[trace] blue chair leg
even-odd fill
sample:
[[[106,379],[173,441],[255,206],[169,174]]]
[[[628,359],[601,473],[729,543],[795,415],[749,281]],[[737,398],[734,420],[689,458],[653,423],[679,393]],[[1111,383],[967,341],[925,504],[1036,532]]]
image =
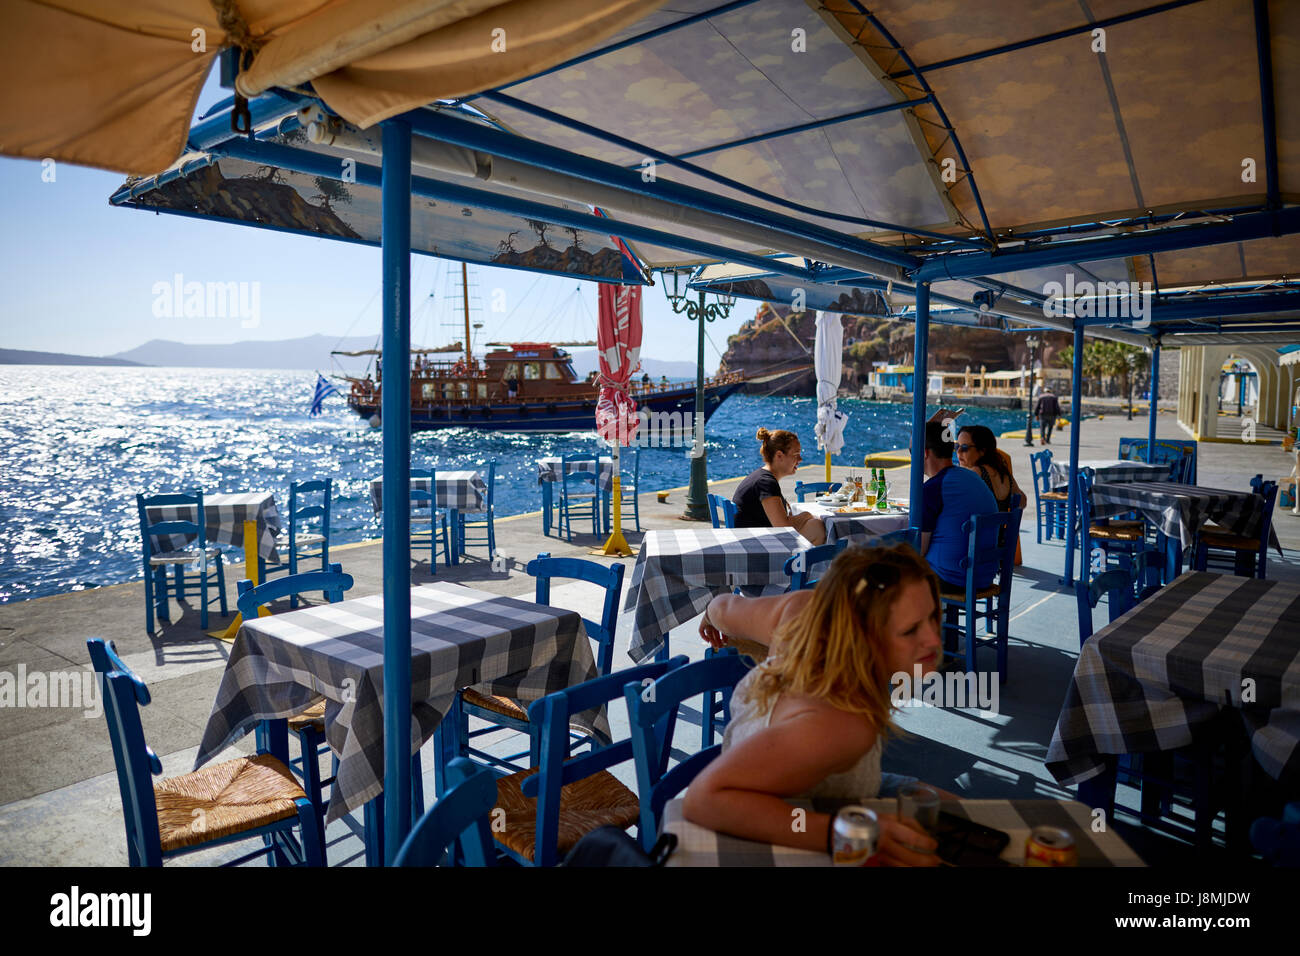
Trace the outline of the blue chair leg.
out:
[[[308,867],[325,867],[324,817],[319,815],[316,807],[308,800],[301,800],[297,802],[304,860]]]
[[[153,569],[154,579],[154,594],[156,602],[156,616],[162,623],[169,623],[169,617],[168,588],[166,568],[164,565],[158,565]]]
[[[206,567],[202,567],[199,573],[199,585],[198,590],[200,598],[200,628],[206,630],[208,626],[208,592],[209,578],[211,573]]]
[[[153,567],[145,565],[144,583],[146,603],[146,632],[152,636],[155,632],[154,610],[155,612],[154,579],[155,573]]]
[[[217,568],[217,578],[220,612],[223,618],[228,617],[228,609],[224,578],[224,565],[222,556],[219,553],[216,560]]]
[[[174,566],[174,596],[178,603],[184,598],[184,565],[178,564]]]
[[[976,640],[979,618],[977,606],[978,602],[968,597],[965,607],[965,647],[966,669],[968,673],[976,670]]]
[[[667,662],[669,659],[669,635],[664,633],[662,645],[656,654],[654,658],[656,662]]]
[[[324,830],[325,804],[321,796],[323,787],[319,767],[319,750],[324,738],[311,725],[298,732],[301,758],[301,767],[304,790],[311,801],[316,814],[320,840],[322,847],[325,842]]]

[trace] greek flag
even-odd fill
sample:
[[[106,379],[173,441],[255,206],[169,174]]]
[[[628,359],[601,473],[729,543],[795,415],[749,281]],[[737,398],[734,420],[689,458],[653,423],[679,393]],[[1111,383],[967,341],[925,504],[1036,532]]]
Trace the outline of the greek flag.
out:
[[[324,398],[331,394],[339,394],[337,388],[329,382],[319,372],[309,412],[310,416],[315,417],[321,413]]]

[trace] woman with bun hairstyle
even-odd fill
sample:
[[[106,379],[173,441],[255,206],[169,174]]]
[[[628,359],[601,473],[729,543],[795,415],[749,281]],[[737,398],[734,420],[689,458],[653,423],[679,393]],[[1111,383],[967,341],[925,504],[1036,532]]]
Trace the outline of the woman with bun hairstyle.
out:
[[[737,506],[736,527],[792,527],[814,545],[825,544],[825,527],[815,516],[806,513],[792,514],[780,488],[779,479],[794,475],[801,460],[801,448],[798,436],[787,430],[770,431],[760,426],[756,434],[764,464],[745,478],[736,489],[732,501]]]
[[[682,809],[686,819],[713,830],[747,839],[813,850],[826,849],[831,818],[827,813],[809,813],[800,828],[792,828],[789,798],[862,800],[886,795],[906,778],[881,772],[883,742],[895,730],[892,721],[897,674],[913,677],[934,671],[943,660],[937,575],[911,547],[850,547],[835,559],[814,589],[755,599],[724,594],[710,602],[700,627],[701,636],[715,648],[738,637],[769,645],[769,656],[736,684],[721,752],[689,786]],[[919,828],[890,814],[881,814],[879,852],[885,865],[936,866],[935,842]]]

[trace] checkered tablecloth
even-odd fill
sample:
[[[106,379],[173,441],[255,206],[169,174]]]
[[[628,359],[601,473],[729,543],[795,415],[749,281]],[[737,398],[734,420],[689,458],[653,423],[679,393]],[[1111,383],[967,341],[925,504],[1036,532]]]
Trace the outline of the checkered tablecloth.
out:
[[[1096,776],[1103,768],[1103,755],[1171,749],[1191,744],[1194,727],[1212,719],[1225,706],[1237,707],[1246,719],[1254,751],[1262,766],[1275,777],[1300,773],[1300,585],[1195,571],[1185,573],[1084,643],[1045,759],[1047,768],[1062,784],[1071,785]],[[1246,680],[1253,681],[1253,702],[1242,700]]]
[[[941,810],[1007,833],[1010,839],[1000,858],[1010,863],[1023,866],[1026,841],[1032,828],[1041,824],[1064,828],[1075,837],[1079,867],[1144,866],[1142,861],[1113,830],[1093,832],[1091,809],[1079,802],[1061,800],[946,800]],[[666,865],[677,867],[748,867],[831,866],[828,853],[772,845],[721,834],[683,819],[681,797],[666,803],[662,829],[677,836],[678,844]],[[834,812],[843,801],[822,801],[790,800],[791,805],[827,813]],[[894,799],[869,799],[857,803],[879,813],[896,813],[897,805]]]
[[[1098,483],[1094,485],[1091,500],[1094,518],[1111,517],[1133,511],[1139,512],[1168,537],[1178,540],[1183,547],[1189,547],[1202,526],[1210,522],[1231,533],[1246,536],[1259,536],[1264,514],[1264,499],[1252,492],[1210,488],[1167,482],[1131,482],[1127,483]],[[1271,533],[1271,544],[1277,545],[1276,533]]]
[[[480,472],[472,470],[434,470],[437,484],[436,503],[439,508],[453,508],[463,512],[476,513],[484,511],[486,507],[487,485]],[[382,500],[383,478],[379,477],[371,480],[370,490],[374,514],[378,517],[382,515]],[[411,488],[428,491],[430,482],[427,478],[411,479]],[[410,502],[415,506],[428,508],[428,500],[421,499]]]
[[[1151,464],[1144,462],[1114,459],[1110,460],[1090,460],[1080,461],[1078,466],[1080,470],[1087,468],[1092,469],[1097,483],[1156,482],[1169,479],[1170,471],[1170,464]],[[1068,488],[1070,472],[1068,460],[1052,460],[1050,478],[1053,490],[1064,490]]]
[[[264,492],[230,494],[204,494],[205,534],[209,545],[220,544],[243,547],[244,521],[256,521],[258,553],[265,561],[278,564],[277,537],[281,529],[281,519],[272,493]],[[147,518],[150,523],[175,520],[197,521],[194,506],[180,506],[147,507]],[[196,540],[196,535],[151,535],[151,553],[157,553],[184,549]]]
[[[556,482],[560,480],[560,473],[562,461],[561,457],[549,457],[537,460],[539,484]],[[612,491],[613,468],[612,458],[602,456],[599,460],[599,484],[602,491]],[[591,459],[569,462],[566,470],[569,474],[582,472],[589,473],[593,471]]]
[[[703,528],[686,530],[646,532],[625,599],[625,610],[635,610],[629,655],[638,663],[652,657],[663,644],[665,633],[703,612],[712,598],[736,585],[789,584],[782,566],[794,552],[812,545],[791,528],[750,528],[728,529]]]
[[[863,512],[859,514],[841,514],[835,509],[816,503],[792,503],[793,511],[812,513],[821,520],[826,530],[826,543],[831,544],[845,538],[852,544],[865,544],[884,534],[898,530],[906,529],[909,525],[909,515],[905,506],[901,509],[883,513]]]
[[[374,596],[311,607],[245,622],[232,648],[195,763],[196,768],[267,719],[292,717],[323,695],[326,702],[326,738],[340,761],[327,816],[332,821],[382,793],[384,764],[383,689],[383,600]],[[582,618],[573,612],[439,582],[411,589],[412,753],[429,738],[452,705],[457,689],[473,685],[483,693],[511,697],[525,706],[547,694],[598,676]],[[587,713],[573,722],[608,739],[609,727],[605,714]]]

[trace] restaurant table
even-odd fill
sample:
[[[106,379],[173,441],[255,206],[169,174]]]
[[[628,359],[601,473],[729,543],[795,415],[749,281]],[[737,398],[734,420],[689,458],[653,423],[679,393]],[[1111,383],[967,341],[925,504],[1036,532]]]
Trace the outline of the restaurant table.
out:
[[[1231,533],[1250,537],[1259,535],[1264,516],[1264,499],[1251,491],[1212,488],[1168,482],[1094,483],[1091,499],[1093,518],[1107,518],[1136,511],[1155,526],[1162,536],[1166,558],[1164,581],[1172,581],[1181,570],[1184,549],[1194,542],[1197,531],[1208,522],[1213,522],[1220,528]],[[1270,528],[1270,543],[1281,551],[1275,533]]]
[[[891,511],[883,512],[866,511],[843,514],[837,508],[848,506],[827,506],[817,501],[791,504],[793,511],[813,514],[821,520],[826,530],[826,544],[832,544],[841,539],[847,539],[853,544],[864,544],[884,534],[909,528],[909,514],[905,502],[901,503],[901,508],[891,507]]]
[[[464,553],[464,546],[459,537],[460,523],[458,519],[461,512],[478,513],[486,510],[487,484],[481,473],[475,470],[440,470],[434,470],[437,487],[435,498],[436,506],[449,510],[449,526],[457,536],[455,546],[450,549],[452,564],[458,563],[458,556]],[[370,491],[375,517],[382,519],[382,496],[383,478],[379,477],[371,480]],[[429,492],[429,478],[411,478],[411,488]],[[428,508],[428,499],[412,499],[410,503],[418,508]]]
[[[1141,481],[1156,482],[1169,479],[1170,471],[1170,464],[1153,464],[1145,462],[1118,459],[1086,460],[1078,462],[1078,470],[1092,469],[1097,483],[1117,483]],[[1053,490],[1063,490],[1068,487],[1070,471],[1068,460],[1054,460],[1051,464],[1050,482]]]
[[[1077,801],[1041,799],[966,799],[942,802],[941,810],[1009,834],[1010,839],[1000,858],[1013,865],[1023,865],[1026,841],[1033,826],[1050,825],[1067,829],[1075,838],[1079,867],[1145,866],[1138,856],[1113,829],[1095,833],[1091,808]],[[749,867],[831,866],[831,858],[826,852],[779,846],[718,833],[682,818],[682,797],[665,804],[662,832],[675,834],[679,843],[665,865],[672,867]],[[830,813],[848,801],[790,800],[790,806]],[[896,799],[868,799],[853,802],[879,813],[896,813]]]
[[[1097,776],[1114,772],[1106,755],[1172,750],[1192,743],[1194,728],[1216,719],[1225,707],[1240,711],[1254,754],[1263,768],[1275,779],[1300,774],[1300,585],[1235,576],[1189,571],[1096,633],[1082,646],[1045,760],[1047,768],[1062,785],[1081,784]]]
[[[537,460],[538,472],[538,481],[542,489],[542,515],[544,536],[550,534],[554,501],[554,484],[562,480],[561,473],[562,458],[557,455]],[[613,458],[601,456],[599,460],[599,473],[597,484],[601,498],[603,522],[602,527],[605,532],[609,531],[613,472]],[[564,474],[592,473],[592,458],[567,463],[564,467]]]
[[[216,493],[204,495],[204,514],[205,532],[208,544],[223,544],[244,548],[247,559],[252,558],[244,538],[245,521],[256,525],[256,554],[265,560],[278,564],[277,537],[281,529],[281,520],[272,492],[251,492],[247,493]],[[174,520],[198,521],[193,504],[147,507],[147,518],[150,523]],[[154,553],[182,549],[195,541],[196,535],[151,535]]]
[[[696,529],[645,532],[625,600],[625,610],[634,610],[633,631],[628,655],[639,664],[665,649],[668,631],[702,613],[714,596],[728,592],[733,585],[754,586],[790,583],[782,568],[793,553],[812,545],[792,528],[742,528],[732,529],[703,527]]]
[[[325,700],[325,737],[339,761],[326,819],[332,821],[382,794],[384,771],[384,727],[383,718],[384,638],[382,594],[330,604],[323,604],[246,622],[232,648],[195,761],[196,769],[265,720],[280,720],[298,713],[323,696]],[[547,694],[597,677],[596,665],[581,617],[576,613],[447,583],[437,582],[411,588],[412,754],[433,735],[461,688],[474,685],[483,694],[507,696],[526,706]],[[610,727],[604,713],[586,712],[572,723],[607,741]]]

